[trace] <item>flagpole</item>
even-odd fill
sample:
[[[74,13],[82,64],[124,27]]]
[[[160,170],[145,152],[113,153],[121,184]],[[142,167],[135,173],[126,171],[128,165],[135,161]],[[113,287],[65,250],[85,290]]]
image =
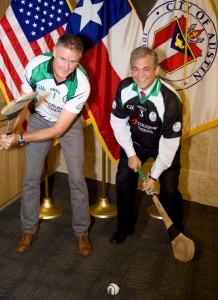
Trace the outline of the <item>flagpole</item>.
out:
[[[102,187],[101,196],[98,203],[90,207],[90,215],[99,218],[109,218],[117,216],[117,212],[116,205],[110,203],[108,198],[106,195],[106,155],[104,150],[102,146]]]
[[[189,11],[189,0],[187,0],[186,5],[186,21],[187,19],[186,25],[185,42],[185,47],[184,64],[184,72],[183,89],[183,96],[184,96],[183,100],[187,99],[186,98],[185,92],[186,86],[185,82],[186,84],[187,72],[187,58],[188,42],[188,25],[189,19],[188,21]]]

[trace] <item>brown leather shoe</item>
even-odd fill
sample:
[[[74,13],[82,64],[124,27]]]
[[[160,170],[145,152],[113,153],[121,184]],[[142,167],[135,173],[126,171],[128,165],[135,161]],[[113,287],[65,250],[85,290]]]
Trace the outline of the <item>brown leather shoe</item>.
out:
[[[92,245],[88,236],[77,236],[76,239],[79,251],[80,254],[86,256],[87,256],[91,254],[93,250]]]
[[[28,233],[23,233],[22,237],[18,244],[17,249],[17,251],[21,252],[25,252],[29,250],[30,250],[31,246],[32,246],[32,242],[37,239],[37,233],[32,234]]]

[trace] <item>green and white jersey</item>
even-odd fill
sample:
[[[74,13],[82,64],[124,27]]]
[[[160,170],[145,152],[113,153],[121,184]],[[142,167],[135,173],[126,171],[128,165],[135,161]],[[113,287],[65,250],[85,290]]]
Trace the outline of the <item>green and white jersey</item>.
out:
[[[52,53],[46,53],[36,57],[28,63],[25,70],[25,74],[22,85],[22,91],[26,93],[37,91],[38,95],[36,99],[34,99],[33,106],[33,113],[36,113],[48,121],[56,122],[63,108],[74,113],[79,114],[90,93],[90,84],[85,71],[80,64],[68,77],[65,81],[59,83],[56,81],[53,73],[52,64],[54,58]]]

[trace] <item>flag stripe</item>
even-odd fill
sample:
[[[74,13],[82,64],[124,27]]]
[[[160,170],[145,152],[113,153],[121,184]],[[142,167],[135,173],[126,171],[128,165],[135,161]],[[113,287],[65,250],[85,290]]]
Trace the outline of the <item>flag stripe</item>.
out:
[[[24,50],[20,46],[20,42],[18,39],[16,34],[17,34],[16,30],[18,26],[16,23],[16,19],[11,22],[10,24],[9,20],[14,17],[12,10],[9,10],[8,17],[3,17],[3,19],[1,23],[4,30],[5,36],[7,35],[9,42],[10,40],[11,46],[11,47],[15,49],[19,49],[19,51],[17,53],[21,63],[24,67],[27,64],[28,60],[28,59]]]
[[[2,46],[1,40],[0,43],[0,47],[3,60],[3,67],[5,64],[6,68],[4,70],[4,74],[7,70],[8,77],[7,75],[5,83],[7,82],[10,86],[11,82],[12,77],[13,79],[14,85],[15,85],[17,90],[19,89],[21,85],[21,81],[20,77],[17,72],[17,71],[10,58],[8,55],[8,54]],[[15,89],[12,89],[12,93],[13,91]]]
[[[20,42],[19,42],[17,37],[14,31],[7,18],[8,17],[4,17],[3,19],[2,26],[3,30],[4,28],[5,35],[7,35],[12,47],[15,49],[19,49],[19,51],[17,53],[20,61],[23,66],[27,65],[28,59],[24,51],[23,52],[23,48],[20,47]]]
[[[142,31],[142,26],[138,19],[137,15],[135,13],[131,13],[122,19],[114,26],[110,28],[108,35],[104,38],[102,40],[108,50],[109,55],[111,64],[121,79],[131,75],[130,74],[130,67],[129,60],[131,52],[134,48],[141,45],[142,39],[142,35],[140,34]],[[122,58],[116,53],[118,52],[117,45],[119,45],[119,48],[122,49]]]
[[[66,0],[59,1],[47,0],[47,6],[45,6],[43,2],[36,0],[26,0],[25,2],[12,0],[10,5],[7,10],[0,23],[0,39],[2,42],[0,49],[0,54],[2,57],[2,63],[0,66],[0,79],[5,86],[5,90],[7,91],[9,100],[15,99],[19,94],[21,83],[21,78],[24,73],[24,69],[31,58],[44,52],[53,51],[54,46],[59,36],[65,32],[66,23],[71,12]]]
[[[43,52],[41,47],[40,46],[39,42],[38,41],[34,41],[30,43],[31,48],[35,56],[39,55]]]
[[[57,34],[55,34],[55,39],[56,38],[58,37],[56,36],[60,36],[64,34],[65,33],[66,25],[66,24],[57,28]],[[52,34],[51,32],[52,37],[54,32],[55,33],[55,32],[54,30]]]
[[[107,0],[100,2],[96,0],[90,1],[80,1],[69,19],[67,26],[67,31],[79,35],[83,40],[85,47],[85,51],[81,60],[82,65],[85,67],[89,76],[91,85],[91,94],[85,106],[88,113],[82,112],[86,120],[88,115],[90,119],[106,153],[111,160],[116,161],[119,159],[120,148],[114,136],[110,123],[110,117],[113,101],[118,84],[120,80],[130,75],[130,66],[129,61],[131,52],[136,46],[140,46],[142,41],[142,25],[139,19],[133,10],[128,0]]]
[[[88,114],[92,122],[95,123],[95,129],[98,128],[100,140],[107,149],[111,149],[111,151],[106,151],[110,159],[119,158],[119,147],[117,147],[117,143],[113,135],[112,129],[108,126],[110,117],[111,105],[111,99],[113,99],[117,86],[120,80],[120,78],[112,67],[109,58],[107,49],[102,41],[100,41],[97,46],[93,47],[84,54],[81,61],[83,65],[89,65],[89,72],[94,72],[98,66],[100,61],[104,61],[104,68],[100,68],[99,72],[95,73],[95,76],[90,76],[90,83],[92,88],[89,100],[86,106],[88,109]],[[100,105],[101,99],[105,99],[104,106]]]
[[[8,55],[11,59],[11,60],[14,64],[16,61],[16,69],[18,73],[18,74],[22,74],[23,70],[23,65],[20,60],[18,54],[19,50],[19,46],[16,51],[11,42],[8,38],[8,37],[3,30],[1,26],[0,25],[1,36],[1,40],[2,46],[0,54],[4,50]],[[3,68],[3,65],[2,66]]]
[[[8,96],[12,99],[13,97],[13,95],[11,91],[6,83],[6,79],[4,74],[0,68],[0,79],[1,77],[2,81],[0,81],[0,87],[2,90],[5,89]],[[0,55],[0,62],[2,62],[1,58],[2,58]],[[3,82],[3,88],[2,86],[1,82],[2,84]]]
[[[48,48],[50,52],[52,52],[55,44],[54,39],[53,41],[52,37],[50,33],[46,35],[45,34],[44,39]]]

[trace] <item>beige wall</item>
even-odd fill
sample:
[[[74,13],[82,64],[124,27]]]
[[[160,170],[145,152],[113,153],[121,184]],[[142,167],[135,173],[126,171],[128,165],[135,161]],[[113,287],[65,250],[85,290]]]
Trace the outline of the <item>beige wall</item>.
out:
[[[184,199],[218,207],[218,194],[217,190],[218,182],[218,154],[217,150],[218,142],[218,127],[213,128],[189,138],[185,139],[182,144],[181,166],[182,166],[180,178],[180,183],[179,187]],[[102,147],[93,129],[92,125],[91,125],[84,128],[85,138],[85,163],[84,168],[86,177],[93,179],[102,180]],[[117,165],[106,159],[106,182],[114,183]],[[61,164],[57,171],[67,172],[65,162],[61,152]],[[143,170],[146,175],[149,171],[152,163],[152,159],[147,165],[143,166]],[[141,189],[141,183],[140,180],[138,188]]]

